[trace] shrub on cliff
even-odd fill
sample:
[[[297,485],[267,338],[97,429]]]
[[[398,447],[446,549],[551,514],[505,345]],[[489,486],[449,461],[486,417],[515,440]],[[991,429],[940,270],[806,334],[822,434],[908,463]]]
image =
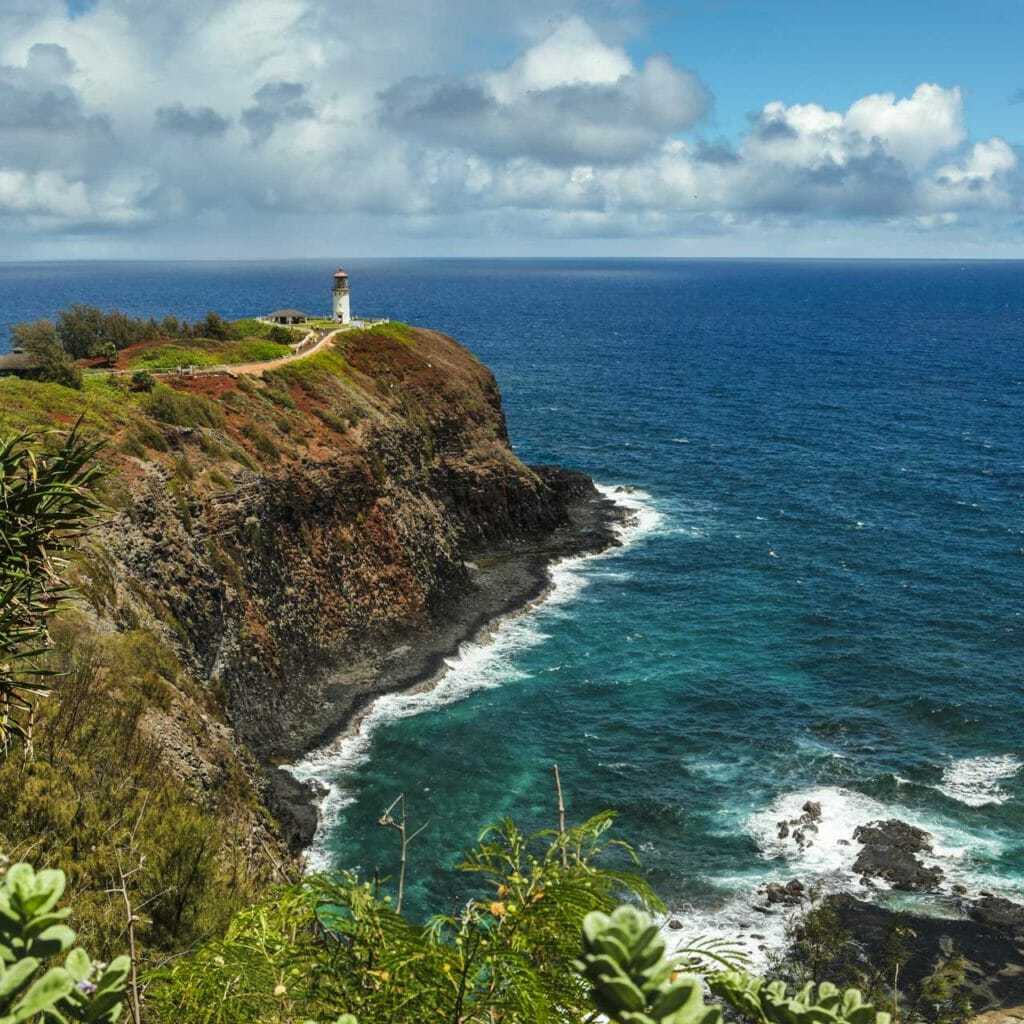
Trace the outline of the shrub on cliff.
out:
[[[142,401],[142,408],[155,419],[166,424],[189,427],[207,427],[218,428],[223,426],[224,422],[223,412],[218,404],[202,395],[196,395],[178,391],[166,385],[157,384],[153,389]]]
[[[96,635],[87,617],[70,608],[52,626],[55,647],[46,657],[48,667],[60,676],[56,694],[36,708],[33,760],[13,756],[0,763],[0,848],[31,848],[38,861],[63,867],[83,939],[103,959],[123,948],[126,916],[121,896],[106,891],[117,884],[120,865],[130,873],[126,884],[135,912],[139,961],[144,966],[223,934],[234,913],[261,894],[276,868],[252,833],[252,822],[261,818],[241,765],[230,759],[228,748],[207,752],[206,785],[200,790],[174,770],[173,752],[180,744],[191,757],[190,729],[201,728],[204,694],[190,683],[170,645],[153,631],[140,628]],[[114,585],[95,563],[87,568],[98,602]]]
[[[151,373],[145,370],[136,370],[131,377],[130,387],[133,392],[144,392],[148,393],[152,391],[156,385],[156,380]]]
[[[156,338],[162,333],[155,321],[133,318],[120,311],[104,312],[98,308],[82,304],[75,304],[60,313],[57,320],[56,332],[64,349],[76,359],[104,354],[105,349],[111,345],[117,350]]]
[[[170,720],[181,742],[188,742],[188,725],[202,714],[204,695],[190,683],[168,643],[152,632],[122,624],[122,632],[101,633],[70,601],[69,577],[77,576],[84,598],[99,607],[114,598],[115,581],[107,576],[96,552],[70,563],[70,556],[97,507],[95,489],[101,478],[93,460],[97,448],[74,431],[57,447],[43,448],[35,436],[18,436],[0,444],[0,754],[22,740],[17,756],[0,756],[0,848],[32,849],[35,858],[64,866],[82,932],[104,958],[122,946],[126,916],[121,898],[108,892],[125,864],[142,962],[222,934],[232,914],[253,898],[273,867],[263,852],[251,847],[251,821],[260,814],[242,768],[225,752],[214,766],[204,798],[168,769],[165,748],[153,731]],[[54,699],[38,700],[51,689]]]
[[[75,304],[59,313],[56,325],[56,333],[64,350],[76,359],[102,354],[105,346],[112,345],[118,350],[134,345],[161,339],[185,339],[197,337],[225,340],[238,336],[235,327],[215,312],[210,312],[201,320],[192,325],[173,316],[167,316],[159,323],[152,319],[134,318],[119,310],[107,312],[85,304]]]
[[[228,340],[237,336],[237,332],[234,326],[214,311],[209,311],[203,319],[195,325],[195,331],[199,336],[221,341]]]
[[[289,345],[296,340],[296,335],[287,329],[279,325],[272,325],[267,333],[267,340],[282,345]]]

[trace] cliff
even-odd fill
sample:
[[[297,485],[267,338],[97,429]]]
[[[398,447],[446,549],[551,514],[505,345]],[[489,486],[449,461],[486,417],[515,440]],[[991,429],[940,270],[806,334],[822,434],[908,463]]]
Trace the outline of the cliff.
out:
[[[117,383],[94,384],[81,412],[111,437],[112,495],[118,510],[92,539],[79,579],[99,629],[142,630],[172,651],[189,681],[181,690],[202,694],[147,710],[148,733],[161,745],[170,771],[199,792],[214,790],[234,759],[244,767],[256,794],[271,805],[293,850],[309,839],[315,821],[299,784],[272,768],[333,736],[372,695],[424,679],[466,638],[490,620],[536,597],[547,585],[545,566],[557,556],[600,549],[614,542],[614,512],[585,476],[551,467],[527,467],[511,452],[495,378],[468,350],[435,331],[391,326],[341,335],[335,348],[259,377],[210,376],[181,379],[141,397],[124,390],[112,409],[106,404]]]

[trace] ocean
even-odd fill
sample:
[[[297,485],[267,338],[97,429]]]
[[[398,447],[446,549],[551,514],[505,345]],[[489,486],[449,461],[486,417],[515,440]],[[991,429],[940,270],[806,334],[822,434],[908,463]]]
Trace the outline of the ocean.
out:
[[[398,867],[393,833],[375,824],[382,810],[404,791],[413,823],[429,823],[410,853],[410,907],[418,915],[452,911],[470,890],[455,865],[483,827],[508,814],[530,829],[556,822],[550,765],[558,762],[572,821],[611,807],[651,882],[688,930],[765,935],[762,945],[781,939],[782,921],[749,913],[758,885],[794,877],[829,889],[854,888],[852,831],[865,821],[894,816],[929,829],[948,881],[1019,897],[1024,876],[1024,263],[635,260],[349,260],[354,311],[432,326],[456,336],[494,370],[502,390],[513,444],[523,460],[581,467],[636,513],[619,550],[557,566],[549,600],[500,625],[486,642],[466,644],[435,691],[378,700],[357,733],[302,765],[333,785],[314,863],[390,873]],[[289,262],[1,264],[0,321],[45,317],[75,300],[147,314],[199,315],[212,308],[233,317],[284,305],[326,312],[333,263]],[[812,799],[822,802],[822,829],[804,852],[776,836],[776,822]]]

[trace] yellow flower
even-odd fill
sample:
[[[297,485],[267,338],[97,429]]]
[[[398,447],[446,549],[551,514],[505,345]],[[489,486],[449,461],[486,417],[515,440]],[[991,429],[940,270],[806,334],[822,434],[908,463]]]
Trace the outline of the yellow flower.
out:
[[[273,994],[278,997],[284,997],[287,993],[287,989],[285,985],[279,983],[273,990]]]
[[[506,913],[506,908],[504,903],[499,901],[495,901],[491,903],[489,908],[492,915],[499,918],[504,917]]]

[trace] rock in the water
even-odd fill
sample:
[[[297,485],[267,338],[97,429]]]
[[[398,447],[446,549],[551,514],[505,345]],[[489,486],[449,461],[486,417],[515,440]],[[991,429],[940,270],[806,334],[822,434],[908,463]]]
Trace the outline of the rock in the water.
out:
[[[801,808],[802,813],[798,817],[787,820],[782,820],[777,823],[777,832],[779,840],[784,840],[791,837],[801,852],[814,844],[809,835],[818,833],[818,824],[822,819],[823,814],[821,803],[816,801],[807,801]]]
[[[821,820],[822,816],[822,806],[820,802],[816,801],[808,801],[803,805],[802,810],[810,822],[816,822]]]
[[[853,839],[865,845],[885,845],[902,849],[910,853],[932,852],[931,834],[897,819],[889,819],[884,821],[876,821],[864,826],[858,826],[853,833]]]
[[[768,904],[780,904],[786,906],[792,906],[800,904],[804,897],[804,886],[799,880],[794,879],[784,885],[777,883],[768,883],[765,889]]]
[[[681,930],[683,926],[682,922],[677,918],[672,917],[668,923],[668,927],[673,930]]]
[[[931,834],[896,819],[878,821],[856,828],[852,837],[864,846],[852,867],[866,885],[873,878],[883,879],[897,889],[905,891],[924,891],[936,888],[943,878],[943,871],[939,866],[926,867],[916,855],[923,852],[932,852]]]

